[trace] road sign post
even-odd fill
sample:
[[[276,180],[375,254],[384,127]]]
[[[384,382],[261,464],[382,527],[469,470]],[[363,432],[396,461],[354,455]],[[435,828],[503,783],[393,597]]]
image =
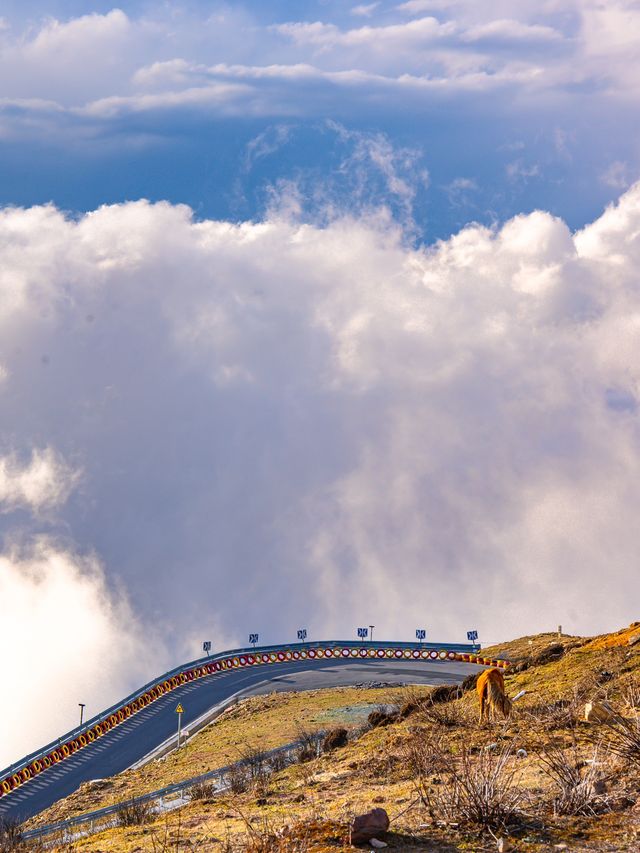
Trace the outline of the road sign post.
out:
[[[358,638],[363,640],[363,641],[367,638],[369,631],[369,629],[365,627],[361,627],[357,628],[357,634]]]
[[[426,630],[421,628],[417,629],[416,630],[416,637],[422,645],[422,643],[426,637]]]
[[[372,643],[373,639],[373,631],[375,626],[374,625],[370,625],[369,627],[370,631],[370,640]]]
[[[184,709],[181,703],[179,703],[176,708],[176,712],[178,716],[177,739],[177,748],[180,748],[181,742],[182,720],[182,714],[184,713]]]
[[[80,726],[82,726],[83,722],[84,708],[86,707],[85,703],[78,703],[78,704],[80,708]]]
[[[307,630],[305,629],[299,629],[297,632],[297,639],[303,642],[306,640],[307,636]]]
[[[211,641],[206,641],[204,642],[203,643],[203,649],[207,654],[208,657],[212,646]]]
[[[479,644],[477,642],[478,638],[478,631],[476,630],[469,630],[471,631],[467,631],[467,639],[471,642],[472,642],[475,647]]]
[[[258,642],[259,638],[259,634],[257,633],[250,633],[249,636],[249,641],[253,646],[255,650],[255,648]]]

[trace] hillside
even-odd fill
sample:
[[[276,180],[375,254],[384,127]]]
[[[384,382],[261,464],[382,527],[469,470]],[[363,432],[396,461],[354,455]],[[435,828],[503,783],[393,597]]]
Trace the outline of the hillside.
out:
[[[508,696],[524,691],[508,721],[479,725],[475,691],[469,682],[461,695],[438,688],[354,689],[273,695],[243,702],[197,736],[180,753],[109,781],[101,792],[86,786],[33,823],[47,822],[133,796],[234,760],[247,747],[263,749],[291,740],[305,731],[343,726],[351,730],[348,743],[318,756],[308,750],[292,765],[273,771],[254,750],[251,777],[229,779],[232,789],[219,796],[201,785],[182,808],[158,816],[148,812],[128,816],[129,824],[48,849],[132,853],[141,851],[182,850],[300,853],[353,850],[348,838],[352,816],[381,806],[391,818],[390,831],[381,837],[390,849],[413,851],[567,850],[574,851],[628,851],[640,849],[640,643],[640,625],[636,623],[625,630],[593,639],[547,634],[521,638],[489,650],[492,655],[509,657],[513,664],[505,678]],[[587,702],[607,702],[609,720],[598,723],[584,721],[584,707]],[[383,710],[368,716],[377,705]]]

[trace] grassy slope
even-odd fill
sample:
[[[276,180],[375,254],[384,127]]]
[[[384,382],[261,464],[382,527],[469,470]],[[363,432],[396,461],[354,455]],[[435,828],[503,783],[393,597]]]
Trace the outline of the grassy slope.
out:
[[[109,787],[103,790],[96,790],[85,784],[76,792],[43,812],[29,822],[29,826],[45,825],[131,798],[198,775],[239,760],[247,748],[269,749],[294,741],[302,730],[328,729],[340,725],[350,728],[363,723],[371,710],[382,702],[395,702],[402,692],[401,688],[338,688],[294,693],[275,693],[248,699],[226,711],[215,723],[196,735],[181,749],[136,771],[126,771],[113,778]]]
[[[637,625],[623,632],[589,640],[552,634],[527,637],[493,648],[489,653],[506,655],[516,664],[506,680],[509,695],[526,690],[510,720],[487,727],[478,726],[474,691],[430,714],[421,709],[388,727],[372,729],[348,746],[310,762],[290,767],[268,779],[268,790],[250,791],[231,797],[196,801],[170,816],[144,826],[116,829],[74,843],[74,850],[129,852],[186,849],[226,851],[232,843],[239,849],[297,851],[336,851],[350,848],[344,843],[349,816],[381,804],[392,817],[392,832],[387,839],[391,848],[420,851],[496,850],[494,838],[461,821],[443,826],[431,819],[416,795],[415,749],[430,743],[449,754],[458,756],[465,750],[478,757],[489,743],[526,749],[527,756],[511,761],[520,790],[526,792],[530,826],[517,830],[517,850],[536,851],[559,849],[606,851],[640,850],[640,776],[634,763],[626,764],[600,751],[606,812],[595,817],[555,817],[552,810],[554,787],[538,758],[554,745],[565,750],[572,761],[593,757],[593,732],[600,732],[606,742],[610,730],[578,721],[585,698],[606,698],[628,717],[634,712],[628,705],[631,687],[640,687],[640,645],[628,646],[628,638],[640,629]],[[365,698],[365,691],[340,690],[289,695],[281,694],[248,701],[204,732],[184,753],[153,765],[144,776],[125,775],[109,795],[118,800],[224,763],[244,741],[269,746],[295,737],[295,721],[326,728],[328,709],[366,702],[399,701],[398,691],[380,690]],[[285,826],[310,837],[285,847],[281,839],[267,838],[276,828]],[[536,657],[560,641],[566,652],[557,660],[536,664]],[[87,809],[78,796],[59,807],[63,813]],[[443,784],[447,769],[427,778],[431,791]]]

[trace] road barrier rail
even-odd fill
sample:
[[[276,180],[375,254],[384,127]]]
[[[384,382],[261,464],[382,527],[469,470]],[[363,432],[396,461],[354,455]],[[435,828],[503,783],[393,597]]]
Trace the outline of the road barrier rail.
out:
[[[71,757],[94,742],[162,696],[190,682],[231,670],[257,666],[271,666],[286,663],[326,660],[401,660],[427,663],[456,661],[479,665],[507,668],[508,660],[485,657],[471,644],[396,643],[364,641],[331,641],[314,643],[302,643],[265,647],[237,649],[202,658],[176,668],[153,680],[117,704],[38,751],[29,755],[0,773],[0,800],[48,769]]]

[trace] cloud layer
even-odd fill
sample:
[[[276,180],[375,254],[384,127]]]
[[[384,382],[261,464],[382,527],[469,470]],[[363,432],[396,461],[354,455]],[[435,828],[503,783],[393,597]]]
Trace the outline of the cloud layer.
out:
[[[355,16],[325,9],[326,19],[299,19],[295,17],[271,24],[245,4],[200,10],[195,6],[144,13],[118,9],[66,19],[46,18],[24,29],[20,22],[4,21],[2,62],[7,129],[23,110],[111,120],[123,114],[183,108],[237,115],[323,115],[330,94],[336,115],[350,115],[360,100],[390,106],[399,97],[415,104],[467,94],[515,97],[532,94],[551,103],[560,96],[570,100],[579,92],[634,100],[638,93],[638,57],[633,36],[639,24],[637,7],[621,0],[603,5],[597,2],[521,3],[507,10],[500,0],[481,6],[464,0],[448,3],[371,4],[354,7]]]
[[[97,705],[169,662],[196,655],[203,638],[218,646],[242,642],[253,629],[266,641],[289,639],[304,625],[312,637],[350,636],[358,624],[376,624],[379,636],[410,638],[423,625],[433,638],[461,638],[473,626],[485,641],[561,625],[583,633],[614,627],[637,616],[633,590],[639,539],[635,516],[640,494],[640,450],[638,430],[640,303],[636,274],[640,257],[640,184],[593,223],[574,235],[562,221],[542,211],[516,217],[495,230],[474,225],[428,248],[412,248],[385,210],[330,220],[324,227],[297,222],[284,200],[265,222],[196,221],[187,207],[139,202],[104,208],[74,219],[53,208],[7,209],[0,216],[3,454],[0,483],[7,537],[0,567],[2,620],[20,640],[12,649],[17,714],[36,703],[29,684],[53,684],[75,672],[73,699]],[[146,632],[171,648],[145,657],[139,640]],[[56,711],[55,722],[72,721],[67,706]],[[105,664],[110,668],[108,691],[100,686]]]

